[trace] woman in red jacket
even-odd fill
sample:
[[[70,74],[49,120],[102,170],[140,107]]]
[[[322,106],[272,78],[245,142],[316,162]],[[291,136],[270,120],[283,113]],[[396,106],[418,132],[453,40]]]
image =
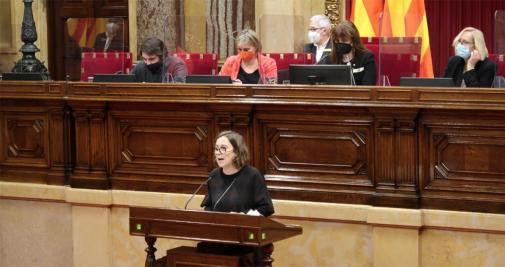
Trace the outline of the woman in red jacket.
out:
[[[272,59],[261,54],[261,44],[255,32],[249,29],[247,29],[240,32],[236,40],[238,55],[228,57],[221,69],[219,75],[226,76],[230,76],[234,83],[239,84],[277,83],[277,69],[276,62]]]

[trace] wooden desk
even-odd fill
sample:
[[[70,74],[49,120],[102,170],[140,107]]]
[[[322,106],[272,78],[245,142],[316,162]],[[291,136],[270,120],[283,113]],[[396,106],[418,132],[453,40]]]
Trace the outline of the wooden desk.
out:
[[[204,180],[213,168],[213,145],[215,137],[221,130],[232,129],[244,135],[250,147],[252,164],[264,173],[272,198],[412,208],[430,208],[505,213],[505,91],[500,89],[440,88],[305,86],[288,85],[270,86],[200,85],[190,84],[113,84],[46,82],[13,82],[1,81],[0,86],[0,116],[2,137],[0,141],[0,171],[2,180],[63,184],[69,184],[74,187],[158,191],[188,193]]]

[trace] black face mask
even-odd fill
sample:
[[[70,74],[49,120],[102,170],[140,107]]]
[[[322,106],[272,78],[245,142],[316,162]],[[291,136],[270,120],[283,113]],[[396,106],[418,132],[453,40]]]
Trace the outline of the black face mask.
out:
[[[335,47],[336,47],[338,53],[341,54],[346,54],[350,52],[351,52],[352,48],[353,47],[349,44],[345,43],[335,43]]]
[[[146,65],[150,72],[154,74],[158,72],[159,72],[159,69],[160,71],[162,65],[161,61],[159,62],[154,63],[147,65]]]

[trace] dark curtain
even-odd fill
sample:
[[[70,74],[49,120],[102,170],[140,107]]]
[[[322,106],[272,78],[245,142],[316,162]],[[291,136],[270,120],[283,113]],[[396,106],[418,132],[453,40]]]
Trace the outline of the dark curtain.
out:
[[[495,49],[494,16],[496,10],[505,10],[505,0],[425,0],[425,5],[430,38],[430,44],[435,78],[443,74],[445,66],[449,57],[453,55],[452,41],[459,31],[465,27],[470,26],[477,28],[483,31],[489,53],[494,53]],[[346,8],[346,17],[349,18],[352,4],[352,0],[345,0]]]

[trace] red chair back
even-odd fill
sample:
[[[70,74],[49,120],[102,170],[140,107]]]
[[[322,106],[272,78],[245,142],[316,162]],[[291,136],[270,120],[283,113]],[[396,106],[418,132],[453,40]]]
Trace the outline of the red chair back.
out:
[[[122,73],[126,74],[130,72],[132,65],[132,56],[130,52],[84,52],[80,55],[82,56],[81,63],[81,81],[86,81],[95,74],[107,74]]]
[[[187,66],[188,70],[188,74],[214,75],[218,75],[218,55],[213,53],[176,53],[172,55],[180,58],[184,60]]]
[[[267,53],[266,56],[271,58],[275,60],[276,62],[277,68],[278,70],[289,69],[289,65],[292,64],[314,64],[313,54],[309,53]]]

